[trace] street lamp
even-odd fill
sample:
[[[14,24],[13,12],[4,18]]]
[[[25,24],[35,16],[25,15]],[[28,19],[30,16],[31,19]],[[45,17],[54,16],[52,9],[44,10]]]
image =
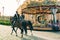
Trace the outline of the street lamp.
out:
[[[4,15],[4,6],[2,7],[3,11],[3,17]]]
[[[53,22],[55,25],[56,21],[56,17],[57,9],[56,7],[52,7],[51,10],[51,11],[53,14]]]

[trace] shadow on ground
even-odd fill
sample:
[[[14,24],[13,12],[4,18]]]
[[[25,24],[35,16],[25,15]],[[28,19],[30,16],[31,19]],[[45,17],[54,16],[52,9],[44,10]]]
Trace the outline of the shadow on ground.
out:
[[[33,36],[27,35],[29,36],[25,36],[22,38],[18,36],[21,40],[47,40],[39,37]]]

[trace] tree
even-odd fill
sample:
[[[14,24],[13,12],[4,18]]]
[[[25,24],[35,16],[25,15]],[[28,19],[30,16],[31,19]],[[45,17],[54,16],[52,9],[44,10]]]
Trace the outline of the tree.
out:
[[[34,1],[31,1],[31,3],[27,5],[28,7],[39,6],[42,4],[42,3]]]
[[[46,0],[42,3],[45,5],[55,5],[57,3],[54,1],[47,0],[46,2]]]

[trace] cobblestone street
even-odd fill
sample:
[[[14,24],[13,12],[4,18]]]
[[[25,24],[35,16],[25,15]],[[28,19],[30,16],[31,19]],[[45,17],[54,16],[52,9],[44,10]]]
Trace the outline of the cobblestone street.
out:
[[[60,40],[60,32],[53,32],[41,31],[33,31],[33,35],[32,36],[29,30],[28,31],[28,36],[26,36],[24,35],[22,39],[21,37],[20,30],[18,29],[17,33],[18,31],[18,37],[15,36],[15,34],[14,32],[11,36],[10,32],[11,34],[11,26],[0,25],[0,40]]]

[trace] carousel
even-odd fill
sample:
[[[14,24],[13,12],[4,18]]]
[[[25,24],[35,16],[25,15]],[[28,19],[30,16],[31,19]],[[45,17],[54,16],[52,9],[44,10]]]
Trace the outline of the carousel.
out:
[[[33,26],[36,26],[42,28],[46,28],[43,30],[48,30],[50,28],[50,30],[52,30],[50,26],[46,26],[50,23],[57,24],[57,20],[59,21],[60,17],[59,19],[60,12],[60,10],[58,10],[60,7],[60,6],[56,5],[42,6],[44,5],[40,6],[36,6],[24,8],[22,12],[26,14],[26,15],[30,15],[30,16],[32,20],[31,20],[33,24]],[[28,17],[27,19],[29,19]],[[47,27],[48,29],[46,29]],[[38,29],[38,28],[37,27],[37,29]],[[57,19],[57,18],[58,18],[58,19]]]
[[[50,1],[47,1],[47,3],[44,1],[41,4],[40,2],[35,2],[35,1],[33,1],[24,8],[22,9],[22,13],[24,13],[25,14],[25,20],[30,20],[32,22],[33,26],[35,29],[39,29],[40,30],[41,29],[41,30],[55,30],[57,28],[57,30],[60,30],[60,27],[59,27],[60,25],[58,25],[60,23],[59,21],[60,21],[60,6],[55,4],[55,2],[50,2]],[[52,23],[54,26],[52,26]],[[58,27],[55,27],[55,26],[58,26]],[[33,2],[34,2],[34,3]],[[49,2],[49,3],[48,2]],[[47,3],[48,3],[48,4]],[[23,7],[24,7],[24,6]]]

